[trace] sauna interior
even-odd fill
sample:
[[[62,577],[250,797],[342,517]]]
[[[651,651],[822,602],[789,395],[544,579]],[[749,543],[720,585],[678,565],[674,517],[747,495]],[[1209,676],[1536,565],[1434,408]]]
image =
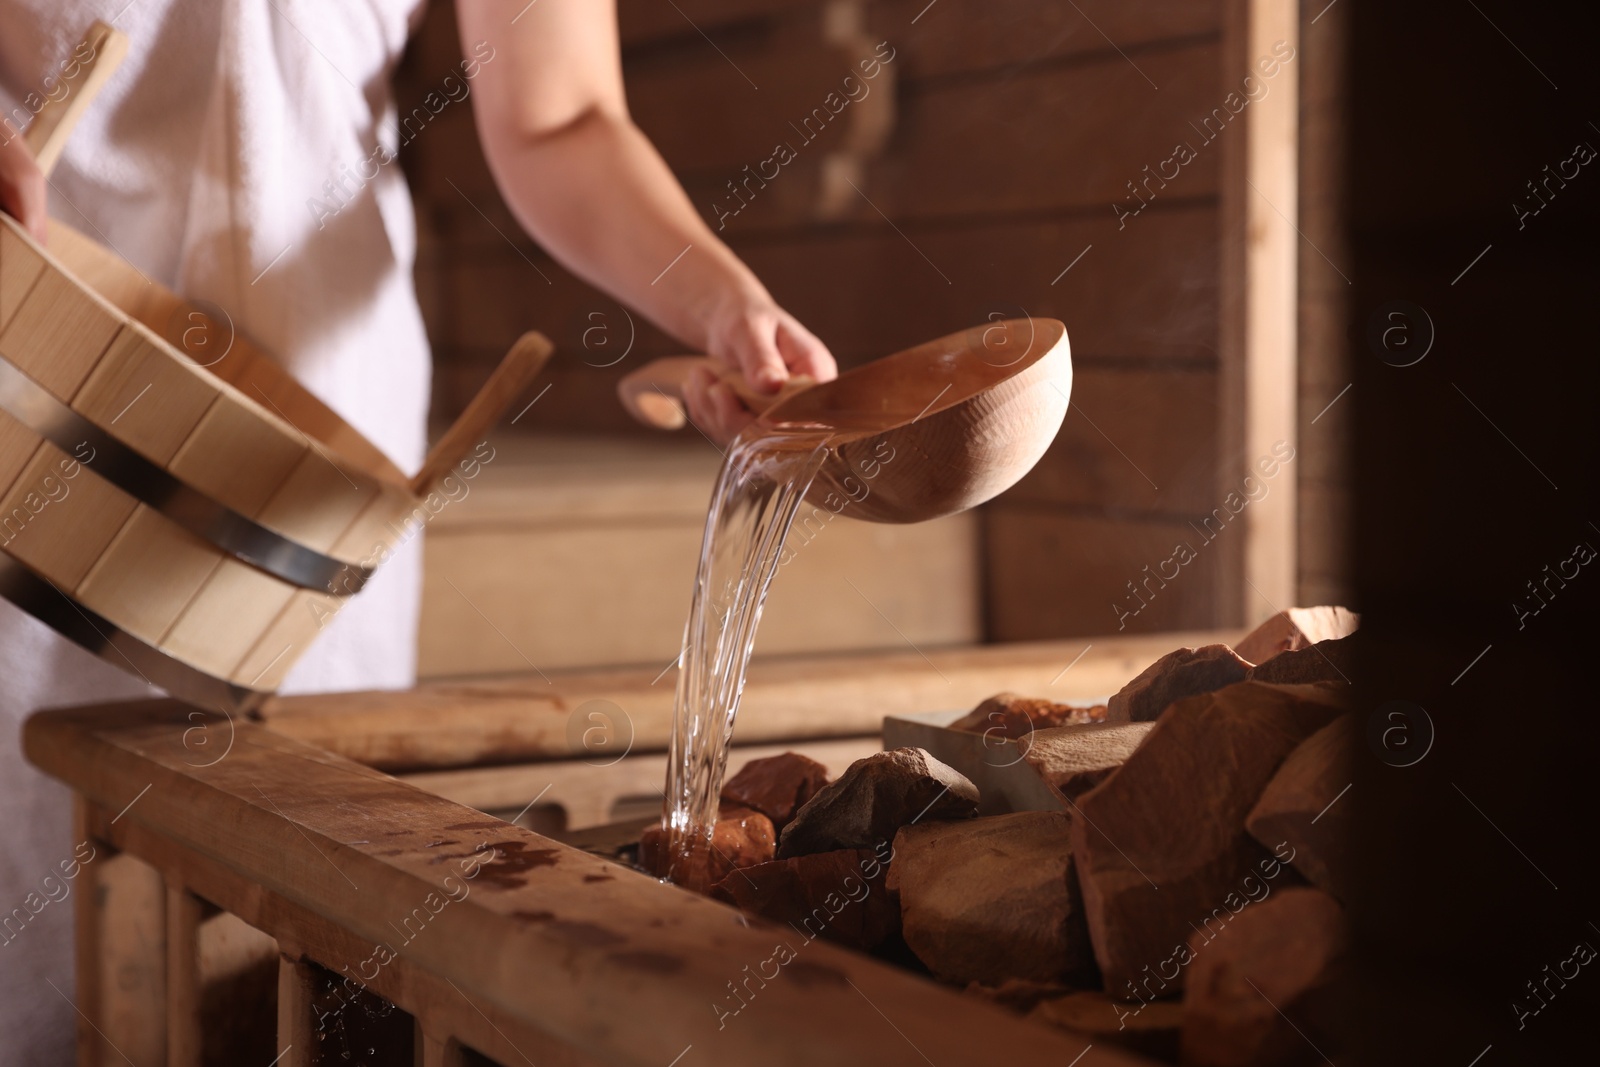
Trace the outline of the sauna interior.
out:
[[[1329,1035],[1320,994],[1338,952],[1341,845],[1314,826],[1348,721],[1320,695],[1281,698],[1322,665],[1245,675],[1350,633],[1359,603],[1349,561],[1351,354],[1343,150],[1349,5],[1316,0],[1079,0],[618,0],[629,107],[710,225],[848,368],[987,321],[1060,319],[1071,341],[1072,399],[1054,444],[1021,482],[980,508],[915,525],[877,524],[803,505],[767,603],[729,760],[729,779],[753,761],[808,756],[831,781],[887,748],[923,748],[954,719],[1003,692],[1057,706],[1051,733],[1126,713],[1120,761],[1163,729],[1204,754],[1215,723],[1277,715],[1300,731],[1236,774],[1246,798],[1160,765],[1140,779],[1097,764],[1070,786],[1033,767],[1024,733],[971,731],[973,771],[953,786],[940,770],[894,770],[943,785],[887,829],[900,865],[847,837],[827,838],[838,884],[865,886],[864,913],[814,939],[805,919],[836,897],[796,858],[775,891],[735,866],[725,893],[698,897],[639,872],[633,847],[661,810],[680,646],[710,493],[724,450],[692,426],[668,434],[633,423],[616,400],[621,376],[683,346],[562,267],[526,235],[499,194],[479,146],[469,94],[442,91],[465,50],[452,0],[434,0],[396,72],[402,164],[416,204],[416,281],[434,357],[431,424],[442,434],[526,330],[546,334],[556,350],[416,541],[424,575],[415,690],[278,697],[239,716],[161,699],[43,712],[26,726],[28,760],[70,789],[78,863],[70,904],[45,914],[72,955],[36,1002],[64,1035],[54,1050],[81,1066],[595,1064],[1294,1064]],[[1158,790],[1161,804],[1234,813],[1193,906],[1141,898],[1140,861],[1179,895],[1188,875],[1124,812]],[[1221,645],[1233,697],[1200,692],[1199,726],[1161,720],[1148,695],[1107,702],[1174,650]],[[992,825],[997,867],[925,868],[949,804]],[[1265,888],[1240,915],[1236,950],[1202,932],[1239,877]],[[1275,1008],[1224,989],[1228,966],[1268,984]],[[1186,964],[1139,932],[1181,919]],[[1294,937],[1298,971],[1272,947]],[[1332,874],[1304,859],[1326,848]]]

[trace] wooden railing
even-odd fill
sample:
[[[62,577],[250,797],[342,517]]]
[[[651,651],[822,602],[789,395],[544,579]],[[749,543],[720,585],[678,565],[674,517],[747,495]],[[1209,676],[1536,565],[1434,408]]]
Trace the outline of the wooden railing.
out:
[[[217,1058],[218,1024],[247,1033],[246,1016],[271,1000],[270,987],[252,993],[242,961],[264,950],[278,956],[276,1034],[220,1061],[251,1067],[314,1065],[335,1028],[355,1019],[357,1001],[384,1004],[383,1038],[360,1035],[379,1063],[621,1064],[691,1067],[707,1064],[1132,1064],[1140,1061],[1032,1023],[904,971],[760,920],[500,821],[258,724],[226,721],[171,700],[38,713],[24,728],[27,755],[77,793],[77,838],[93,852],[77,871],[79,1063],[192,1066]],[[774,964],[779,945],[789,945],[794,957]]]

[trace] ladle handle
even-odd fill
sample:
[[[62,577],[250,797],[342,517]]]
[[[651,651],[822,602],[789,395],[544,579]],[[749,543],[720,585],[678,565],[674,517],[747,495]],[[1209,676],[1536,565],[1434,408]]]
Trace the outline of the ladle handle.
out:
[[[627,412],[639,422],[658,429],[677,430],[688,424],[684,403],[684,390],[693,369],[704,368],[729,386],[751,411],[760,414],[799,391],[815,383],[807,376],[793,376],[777,393],[766,394],[755,391],[741,374],[707,357],[686,355],[659,358],[626,375],[617,385],[619,399]]]
[[[126,55],[129,45],[126,34],[98,19],[91,26],[67,65],[76,67],[69,78],[64,71],[60,81],[66,93],[47,99],[24,133],[25,141],[42,172],[48,177],[58,160],[67,139],[83,112]]]

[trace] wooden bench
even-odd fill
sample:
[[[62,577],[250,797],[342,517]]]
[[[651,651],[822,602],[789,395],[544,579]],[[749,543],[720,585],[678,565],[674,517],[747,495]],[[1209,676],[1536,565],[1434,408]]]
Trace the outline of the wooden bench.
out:
[[[1136,1063],[1137,1059],[1022,1019],[908,972],[737,912],[481,812],[524,797],[533,783],[589,755],[566,727],[573,710],[600,699],[627,710],[634,746],[622,761],[594,768],[602,777],[628,766],[658,783],[672,695],[639,672],[597,672],[426,686],[410,693],[284,698],[266,707],[263,721],[239,721],[167,700],[42,712],[29,719],[23,738],[29,759],[75,791],[76,881],[78,1064],[317,1063],[318,1050],[356,1042],[372,1062],[544,1064],[865,1063]],[[883,713],[967,705],[1003,687],[1080,698],[1103,695],[1170,648],[1231,635],[1178,634],[939,652],[765,662],[752,671],[739,741],[764,749],[873,738]],[[470,808],[423,786],[478,798]],[[778,944],[789,944],[794,958],[773,964]],[[376,768],[409,769],[407,782]]]

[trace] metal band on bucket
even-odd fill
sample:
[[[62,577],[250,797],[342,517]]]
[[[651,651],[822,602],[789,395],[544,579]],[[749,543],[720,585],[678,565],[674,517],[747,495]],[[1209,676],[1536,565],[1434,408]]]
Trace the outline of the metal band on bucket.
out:
[[[237,558],[298,587],[342,595],[356,592],[372,576],[372,568],[340,560],[308,547],[258,523],[197,490],[151,462],[61,402],[5,357],[0,355],[0,408],[69,454],[82,443],[89,444],[95,456],[83,466],[187,530]]]
[[[194,667],[145,642],[92,611],[6,553],[0,551],[0,596],[74,643],[123,670],[129,670],[173,696],[198,705],[246,712],[262,702],[270,693],[230,683]]]

